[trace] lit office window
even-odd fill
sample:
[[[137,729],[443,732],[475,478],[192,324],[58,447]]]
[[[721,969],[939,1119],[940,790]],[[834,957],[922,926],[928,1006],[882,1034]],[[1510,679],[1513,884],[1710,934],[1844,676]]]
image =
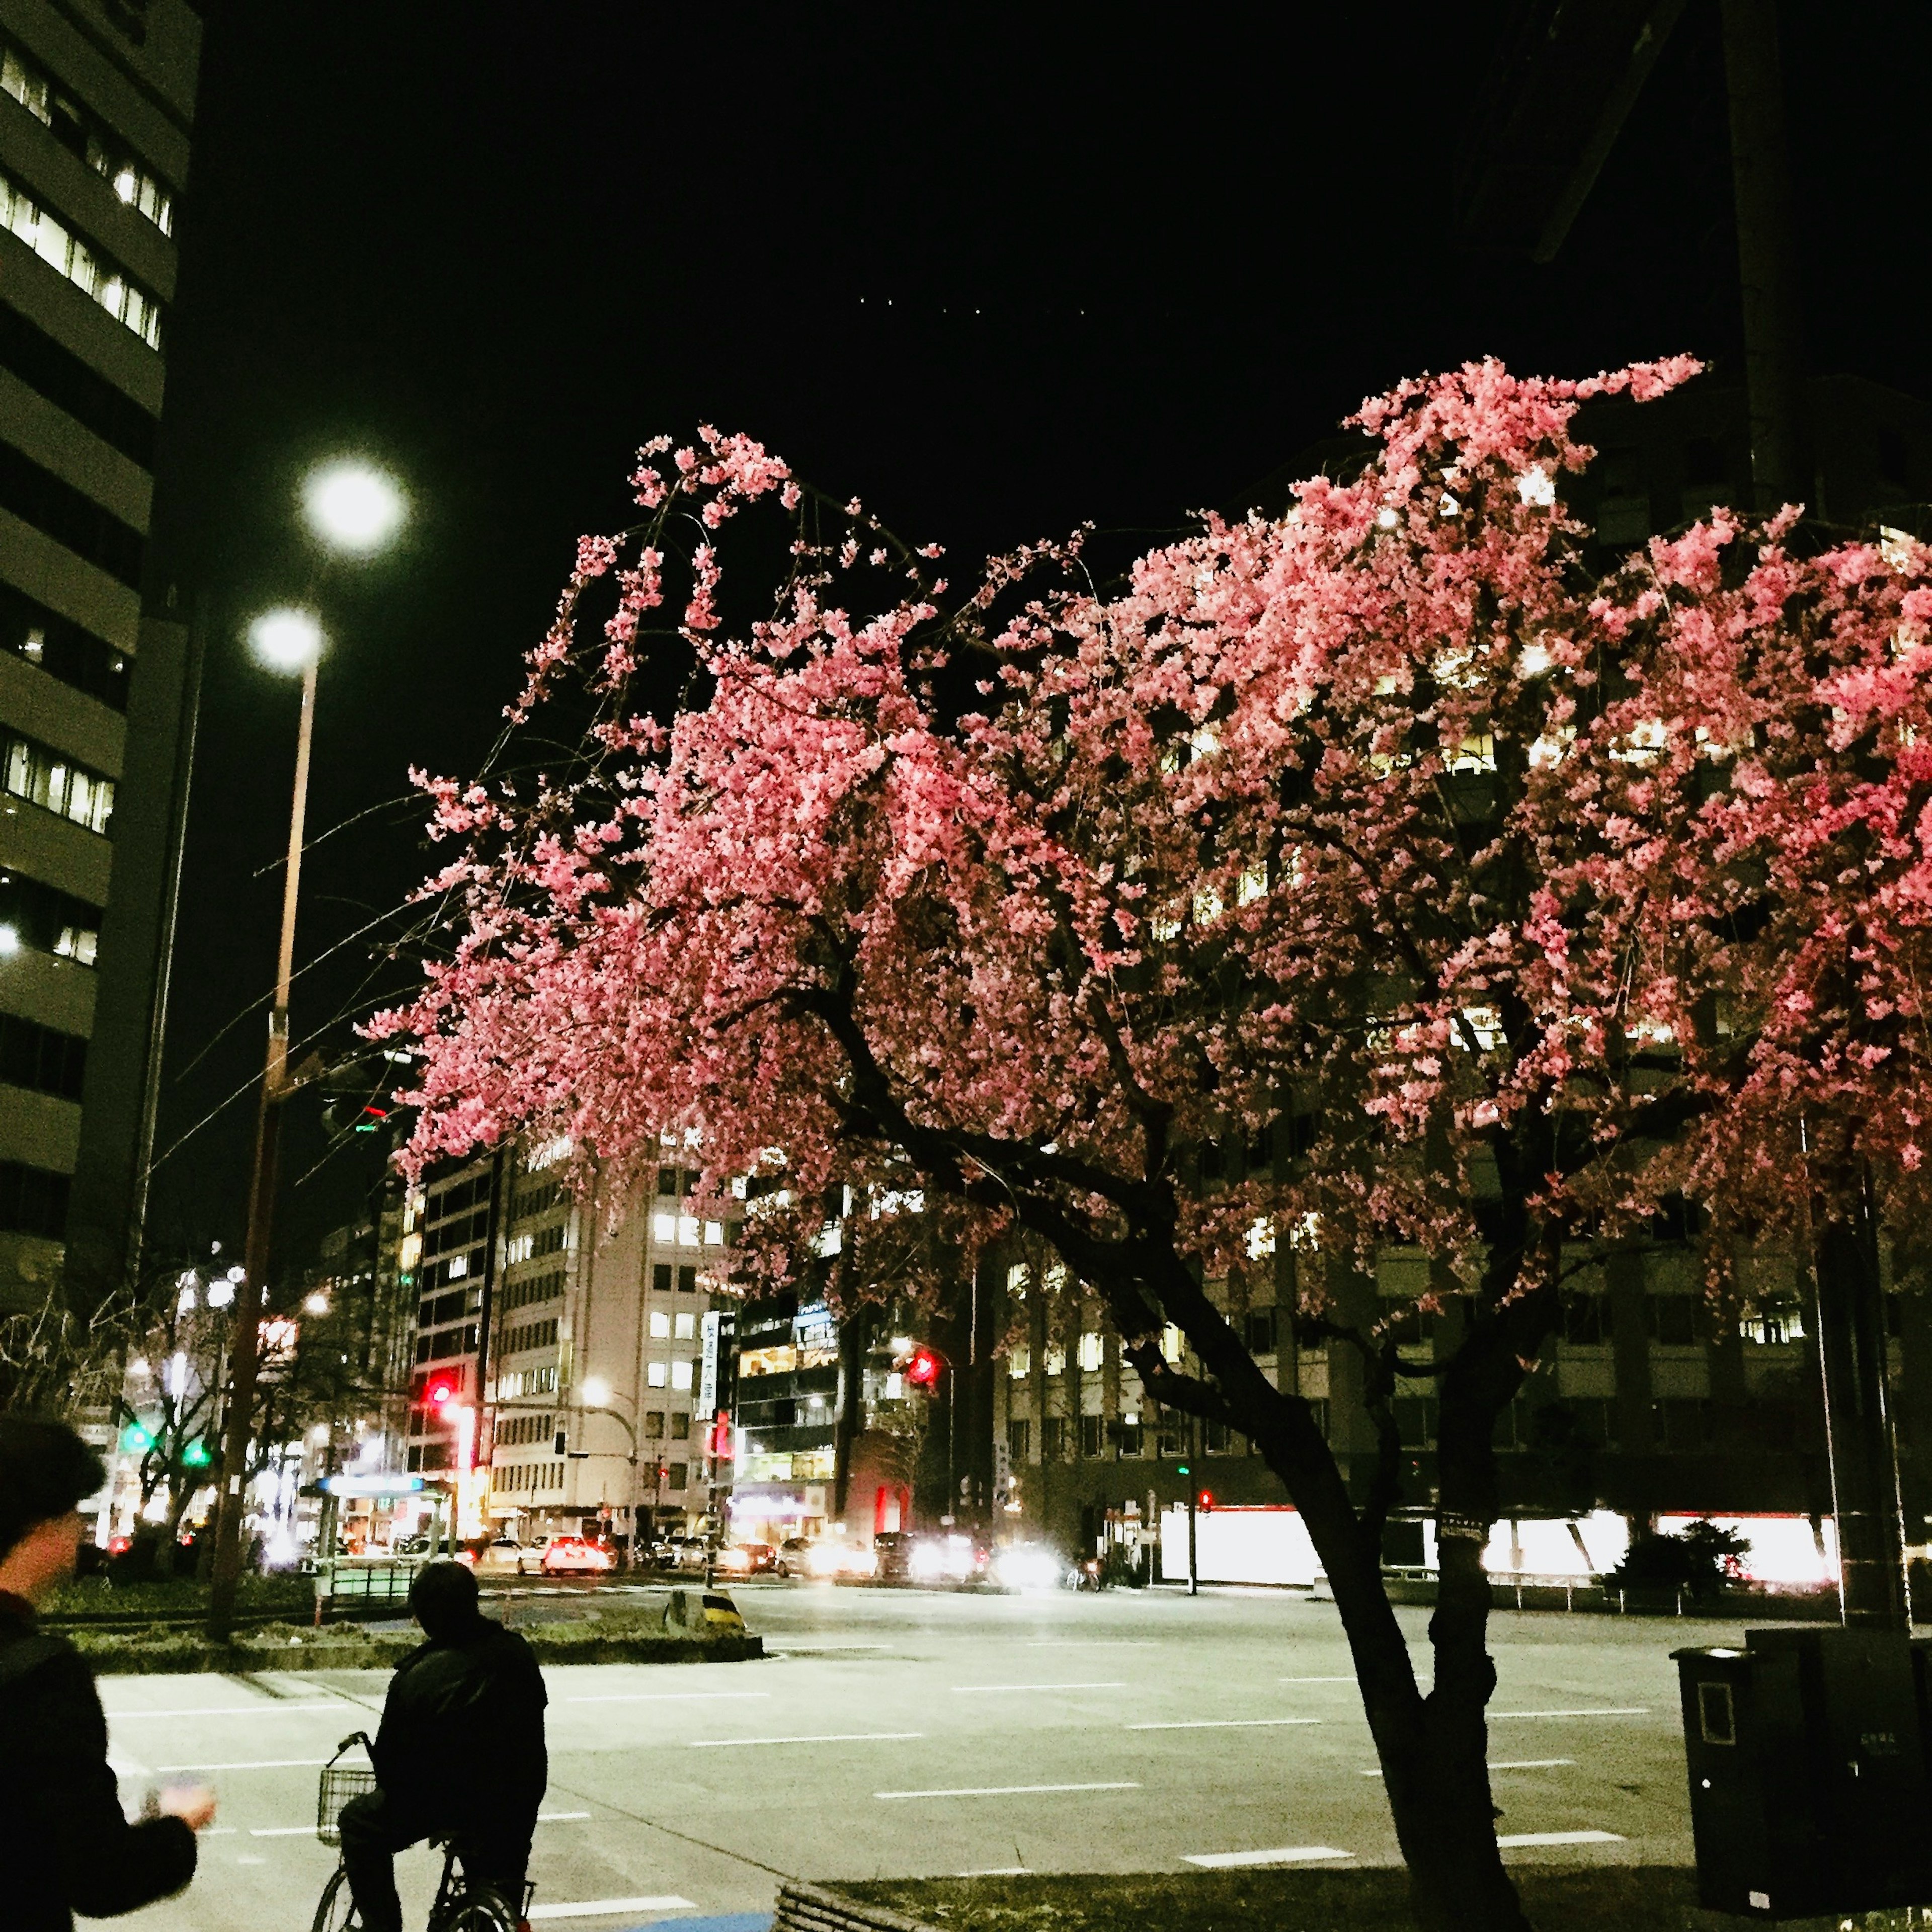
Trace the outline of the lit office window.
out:
[[[0,175],[0,224],[154,349],[160,346],[160,303],[5,176]]]
[[[668,1385],[668,1364],[662,1361],[655,1361],[647,1364],[646,1376],[647,1385],[652,1388],[663,1388]]]
[[[165,235],[172,236],[172,200],[171,190],[158,175],[116,139],[112,131],[58,88],[32,59],[11,45],[0,50],[0,87],[53,133],[63,145],[111,184],[118,200],[142,214]]]
[[[97,833],[106,834],[113,809],[116,782],[72,763],[62,754],[27,738],[10,735],[0,740],[0,782],[8,793],[41,807]]]
[[[653,1310],[649,1315],[649,1334],[653,1339],[668,1339],[671,1332],[670,1317],[668,1312]]]
[[[693,1362],[687,1359],[676,1361],[671,1365],[670,1386],[674,1390],[688,1391],[693,1386]]]
[[[674,1333],[677,1339],[689,1340],[696,1338],[696,1317],[694,1312],[685,1311],[678,1312],[674,1318]]]

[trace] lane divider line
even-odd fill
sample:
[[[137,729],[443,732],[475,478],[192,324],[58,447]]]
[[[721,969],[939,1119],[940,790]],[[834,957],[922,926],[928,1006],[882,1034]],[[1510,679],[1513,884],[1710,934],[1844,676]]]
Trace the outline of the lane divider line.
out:
[[[1321,1724],[1319,1718],[1293,1717],[1249,1719],[1174,1720],[1130,1724],[1123,1728],[1130,1731],[1158,1731],[1200,1729],[1294,1726]]]
[[[165,1708],[116,1708],[104,1712],[110,1723],[147,1718],[178,1719],[242,1715],[257,1716],[325,1713],[341,1714],[344,1707],[340,1702],[296,1704],[265,1701],[247,1706],[194,1707],[178,1709]]]
[[[1486,1716],[1492,1719],[1573,1718],[1607,1717],[1622,1717],[1650,1714],[1650,1707],[1609,1707],[1514,1710],[1487,1712]]]
[[[1542,1847],[1580,1844],[1626,1843],[1623,1835],[1600,1830],[1581,1830],[1569,1832],[1514,1834],[1498,1836],[1497,1842],[1499,1849]]]
[[[874,1798],[884,1801],[983,1797],[999,1796],[1128,1790],[1142,1789],[1138,1781],[1105,1781],[1086,1783],[1036,1784],[995,1787],[955,1788],[875,1792]]]
[[[1300,1846],[1261,1850],[1184,1856],[1184,1862],[1200,1868],[1214,1869],[1243,1868],[1353,1858],[1353,1852],[1325,1846]]]
[[[1533,1770],[1575,1766],[1576,1761],[1568,1757],[1540,1760],[1491,1762],[1487,1768],[1491,1772]],[[1384,1774],[1380,1766],[1360,1771],[1358,1774],[1371,1778],[1382,1778]]]
[[[773,1694],[768,1691],[658,1693],[638,1692],[576,1695],[563,1700],[572,1704],[598,1704],[618,1702],[668,1701],[710,1701],[769,1699]]]
[[[532,1921],[615,1916],[637,1912],[658,1912],[694,1909],[694,1902],[674,1894],[583,1901],[539,1904],[530,1906],[526,1916]]]
[[[710,1748],[824,1743],[838,1742],[866,1742],[904,1741],[922,1738],[925,1734],[916,1732],[822,1734],[687,1741],[688,1748]]]
[[[208,1772],[294,1768],[314,1768],[322,1767],[328,1760],[312,1759],[248,1761],[227,1761],[168,1764],[154,1767],[158,1772]]]
[[[1051,1693],[1121,1688],[1127,1688],[1124,1680],[1060,1684],[1001,1684],[954,1685],[950,1688],[955,1694],[987,1693]]]

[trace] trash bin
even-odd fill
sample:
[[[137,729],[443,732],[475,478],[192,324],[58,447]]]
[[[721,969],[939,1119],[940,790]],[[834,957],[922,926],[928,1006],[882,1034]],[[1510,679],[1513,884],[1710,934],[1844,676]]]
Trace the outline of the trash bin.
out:
[[[1773,1919],[1872,1910],[1932,1903],[1932,1784],[1925,1758],[1927,1732],[1913,1649],[1906,1635],[1814,1626],[1749,1632],[1744,1650],[1716,1648],[1677,1651],[1700,1902],[1709,1909]]]

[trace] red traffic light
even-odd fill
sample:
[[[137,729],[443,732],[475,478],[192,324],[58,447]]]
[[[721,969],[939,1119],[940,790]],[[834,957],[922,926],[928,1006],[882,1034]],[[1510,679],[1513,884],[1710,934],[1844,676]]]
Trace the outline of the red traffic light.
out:
[[[1214,1505],[1214,1499],[1211,1491],[1204,1490],[1200,1492],[1198,1499],[1198,1508],[1203,1511],[1211,1511]]]
[[[426,1392],[429,1402],[434,1405],[442,1406],[449,1402],[457,1393],[458,1385],[454,1379],[448,1377],[439,1377],[430,1384]]]
[[[915,1349],[908,1360],[904,1372],[907,1382],[914,1387],[928,1389],[937,1387],[944,1366],[939,1354],[929,1348],[922,1346]]]

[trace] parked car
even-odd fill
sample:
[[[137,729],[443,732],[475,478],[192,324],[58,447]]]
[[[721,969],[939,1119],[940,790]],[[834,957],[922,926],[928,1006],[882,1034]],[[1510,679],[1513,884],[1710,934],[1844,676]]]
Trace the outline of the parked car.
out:
[[[543,1556],[550,1543],[555,1540],[551,1535],[544,1534],[524,1545],[519,1550],[516,1568],[518,1574],[542,1574]]]
[[[748,1576],[770,1572],[776,1568],[778,1552],[773,1546],[763,1542],[743,1542],[728,1545],[718,1552],[717,1568],[736,1576]]]
[[[780,1577],[815,1574],[812,1564],[813,1540],[800,1535],[785,1538],[778,1546],[772,1567]]]
[[[504,1536],[491,1539],[478,1553],[476,1566],[479,1570],[520,1571],[523,1546],[515,1538]]]
[[[705,1538],[693,1536],[680,1536],[670,1539],[669,1566],[676,1570],[701,1572],[706,1568],[710,1557],[710,1547]]]
[[[614,1553],[581,1535],[559,1534],[546,1538],[540,1562],[542,1573],[548,1576],[563,1574],[602,1574],[615,1568]]]

